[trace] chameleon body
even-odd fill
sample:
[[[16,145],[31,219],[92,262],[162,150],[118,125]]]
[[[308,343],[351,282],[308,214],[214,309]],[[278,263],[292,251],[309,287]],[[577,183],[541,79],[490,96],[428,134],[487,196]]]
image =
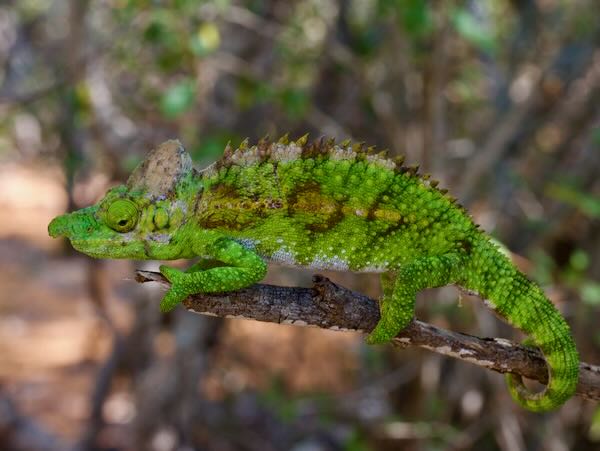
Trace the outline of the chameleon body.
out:
[[[167,141],[154,150],[133,172],[126,185],[112,188],[98,204],[54,219],[49,226],[50,236],[66,236],[76,249],[93,257],[167,260],[200,257],[200,261],[184,272],[164,265],[159,270],[172,283],[160,306],[167,312],[191,294],[225,292],[250,286],[265,277],[267,261],[332,270],[381,273],[383,296],[380,302],[381,319],[367,339],[370,344],[388,342],[413,319],[416,293],[425,288],[454,284],[478,292],[498,315],[530,336],[533,343],[543,351],[549,370],[549,383],[540,393],[531,393],[516,375],[507,375],[509,390],[516,401],[529,410],[544,411],[558,407],[573,394],[578,378],[578,354],[567,323],[537,285],[527,279],[473,222],[468,213],[433,182],[415,171],[359,145],[322,139],[308,144],[306,137],[291,142],[285,136],[277,142],[263,140],[251,147],[244,141],[238,149],[226,148],[223,158],[203,171],[194,170],[189,156],[178,141]]]

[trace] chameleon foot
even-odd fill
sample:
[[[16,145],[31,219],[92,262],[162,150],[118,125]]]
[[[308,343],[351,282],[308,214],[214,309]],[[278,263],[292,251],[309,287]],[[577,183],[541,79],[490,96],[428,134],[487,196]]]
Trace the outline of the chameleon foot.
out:
[[[159,268],[161,273],[171,284],[171,286],[161,301],[160,308],[162,312],[167,312],[172,310],[186,298],[190,294],[185,288],[184,280],[185,278],[185,273],[175,268],[172,268],[162,264]]]

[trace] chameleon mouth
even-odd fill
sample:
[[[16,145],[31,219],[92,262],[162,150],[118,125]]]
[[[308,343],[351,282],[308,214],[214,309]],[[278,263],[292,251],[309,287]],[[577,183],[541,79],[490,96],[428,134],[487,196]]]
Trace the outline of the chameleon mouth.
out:
[[[72,247],[78,251],[90,256],[96,258],[100,257],[100,250],[95,250],[97,246],[96,246],[89,240],[81,239],[77,240],[71,239],[70,240]]]
[[[91,257],[96,258],[127,259],[137,259],[144,260],[150,258],[146,252],[142,243],[129,243],[122,241],[117,241],[87,238],[89,239],[70,239],[71,244],[74,249]],[[110,258],[106,256],[110,254]]]

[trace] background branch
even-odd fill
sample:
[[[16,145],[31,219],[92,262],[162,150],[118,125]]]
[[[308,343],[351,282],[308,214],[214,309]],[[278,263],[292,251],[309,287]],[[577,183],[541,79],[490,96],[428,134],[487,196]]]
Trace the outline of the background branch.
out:
[[[323,276],[315,275],[313,288],[286,287],[258,284],[247,289],[220,295],[194,295],[185,300],[183,304],[187,310],[205,315],[234,318],[242,318],[275,323],[318,327],[331,330],[354,331],[366,333],[374,328],[379,319],[378,303],[368,297],[335,284]],[[545,362],[540,352],[500,338],[481,338],[461,333],[449,331],[417,320],[415,320],[392,341],[394,345],[405,347],[411,345],[420,347],[502,373],[515,373],[542,383],[548,382]],[[589,400],[600,400],[600,367],[582,362],[576,394]],[[136,280],[141,283],[152,281],[169,287],[169,282],[159,273],[137,270]]]

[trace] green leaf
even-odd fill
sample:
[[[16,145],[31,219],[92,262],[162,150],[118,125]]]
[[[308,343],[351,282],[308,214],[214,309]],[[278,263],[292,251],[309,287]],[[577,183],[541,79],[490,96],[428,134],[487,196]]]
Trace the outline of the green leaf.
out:
[[[584,282],[580,288],[580,294],[583,302],[589,305],[594,306],[600,306],[600,283],[590,281],[590,282]]]
[[[570,257],[570,264],[572,268],[578,271],[584,271],[589,265],[589,257],[587,253],[580,249],[575,250]]]
[[[297,403],[295,399],[287,394],[285,388],[283,380],[279,377],[275,377],[268,389],[261,393],[262,397],[261,401],[275,413],[281,421],[288,423],[297,418],[299,412]]]
[[[198,145],[193,148],[190,153],[194,161],[199,163],[201,165],[207,164],[216,160],[221,156],[228,142],[234,147],[236,142],[239,143],[242,138],[226,130],[220,130],[207,135],[203,135]]]
[[[344,451],[369,451],[372,449],[365,438],[361,433],[360,429],[354,429],[343,445]]]
[[[600,146],[600,127],[596,127],[592,129],[591,133],[592,143],[596,146]]]
[[[186,79],[168,88],[162,97],[160,106],[163,114],[169,118],[174,118],[178,116],[189,109],[194,104],[196,90],[192,80]]]
[[[266,82],[245,77],[240,77],[238,83],[237,96],[236,100],[240,109],[247,109],[253,107],[257,104],[266,103],[273,100],[276,92],[272,84]]]
[[[148,25],[144,31],[143,36],[145,40],[151,43],[159,43],[162,39],[165,33],[164,27],[161,23],[153,21]]]
[[[415,36],[421,36],[425,35],[432,30],[432,22],[429,7],[429,3],[425,0],[401,0],[397,2],[399,9],[401,22],[404,28],[409,33]]]
[[[588,435],[589,440],[593,442],[600,442],[600,407],[597,407],[592,417],[592,418],[589,430]]]
[[[563,182],[564,183],[550,183],[546,188],[546,194],[550,197],[561,201],[575,207],[588,217],[593,218],[600,218],[600,197],[581,191],[581,189],[571,184]]]
[[[294,118],[300,118],[305,114],[309,106],[309,99],[308,95],[305,91],[300,89],[291,88],[282,91],[280,100],[283,107],[288,115]]]
[[[464,9],[460,9],[453,13],[452,22],[457,32],[469,42],[481,50],[491,53],[494,52],[496,45],[492,31],[481,23],[468,11]]]
[[[190,39],[190,48],[194,54],[200,57],[206,56],[217,50],[220,45],[220,33],[218,27],[213,23],[208,22],[201,25],[195,34]]]

